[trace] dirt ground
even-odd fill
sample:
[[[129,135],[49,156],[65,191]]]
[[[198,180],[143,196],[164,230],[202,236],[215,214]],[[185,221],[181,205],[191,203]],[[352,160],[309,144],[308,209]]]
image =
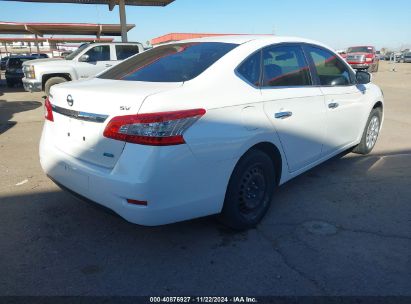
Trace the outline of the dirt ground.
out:
[[[38,158],[38,146],[43,120],[42,94],[25,93],[21,88],[7,89],[2,81],[0,90],[0,295],[245,295],[411,295],[411,64],[396,64],[396,72],[389,71],[393,66],[381,61],[380,71],[374,75],[374,81],[382,87],[385,95],[385,122],[376,147],[370,156],[361,156],[350,154],[335,158],[291,181],[278,190],[268,214],[258,228],[242,233],[235,233],[221,226],[211,217],[160,227],[150,228],[133,225],[116,216],[91,204],[80,201],[56,187],[42,172]]]

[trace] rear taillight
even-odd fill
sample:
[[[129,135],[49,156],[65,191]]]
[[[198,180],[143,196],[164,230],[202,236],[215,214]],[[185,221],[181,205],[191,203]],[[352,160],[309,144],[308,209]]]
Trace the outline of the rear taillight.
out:
[[[50,102],[48,96],[45,100],[45,119],[53,122],[54,121],[52,109],[52,106]]]
[[[177,145],[186,143],[182,134],[201,117],[207,112],[203,109],[188,110],[142,114],[122,116],[114,117],[107,125],[104,131],[104,136],[113,139],[137,144],[158,146]]]

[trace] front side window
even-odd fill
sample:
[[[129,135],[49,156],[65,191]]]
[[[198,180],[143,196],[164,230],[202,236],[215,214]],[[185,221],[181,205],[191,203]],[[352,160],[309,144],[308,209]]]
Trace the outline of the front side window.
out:
[[[87,55],[89,56],[88,62],[108,61],[110,60],[110,46],[106,45],[99,45],[101,46],[96,46],[91,49],[84,54]]]
[[[301,47],[297,46],[271,46],[263,50],[263,86],[267,87],[290,86],[304,86],[311,85],[311,79],[308,65],[306,61]]]
[[[179,43],[160,46],[147,51],[124,61],[100,75],[98,78],[133,81],[156,82],[182,82],[190,80],[198,76],[223,56],[238,46],[238,44],[211,42],[197,42],[193,43]]]
[[[260,51],[247,58],[237,69],[237,73],[241,75],[248,82],[253,85],[258,86],[260,85],[261,63],[261,51]]]
[[[350,85],[354,82],[352,80],[353,78],[347,66],[334,54],[324,49],[310,46],[307,49],[309,54],[312,59],[315,66],[318,77],[321,85],[328,86]]]
[[[115,46],[116,50],[117,60],[123,60],[132,56],[139,53],[139,47],[136,45],[117,45]]]

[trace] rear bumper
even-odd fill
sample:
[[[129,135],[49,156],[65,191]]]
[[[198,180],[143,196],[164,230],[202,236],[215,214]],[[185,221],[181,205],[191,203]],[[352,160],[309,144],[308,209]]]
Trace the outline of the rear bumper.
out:
[[[228,180],[231,173],[232,162],[222,162],[215,166],[203,165],[196,159],[187,145],[183,145],[167,147],[155,147],[127,144],[122,154],[114,168],[108,169],[91,164],[72,157],[56,148],[51,139],[50,128],[51,122],[46,122],[44,127],[40,145],[40,160],[43,170],[52,180],[73,192],[87,199],[102,205],[112,210],[128,221],[137,224],[151,226],[166,224],[214,214],[221,212]],[[148,202],[147,206],[128,204],[127,199],[139,200]]]
[[[354,63],[348,62],[351,66],[352,68],[357,69],[367,69],[373,64],[371,63]]]
[[[23,78],[22,80],[25,91],[30,92],[41,92],[42,90],[42,83],[35,80],[36,79],[31,79]]]

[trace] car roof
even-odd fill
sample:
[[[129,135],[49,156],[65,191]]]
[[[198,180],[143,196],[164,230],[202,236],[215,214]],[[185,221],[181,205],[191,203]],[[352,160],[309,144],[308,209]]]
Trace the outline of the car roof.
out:
[[[267,34],[268,35],[234,35],[220,36],[216,36],[186,40],[180,42],[223,42],[228,43],[241,44],[256,40],[265,41],[268,43],[274,43],[272,44],[279,43],[289,42],[310,43],[322,45],[322,43],[312,40],[298,37],[280,36],[271,35]]]
[[[285,36],[280,36],[270,35],[236,35],[218,36],[199,38],[172,42],[168,44],[179,43],[206,42],[210,42],[231,43],[240,45],[245,44],[251,42],[259,42],[266,45],[284,43],[307,43],[316,45],[324,47],[330,50],[334,49],[320,42],[313,40],[299,37]]]

